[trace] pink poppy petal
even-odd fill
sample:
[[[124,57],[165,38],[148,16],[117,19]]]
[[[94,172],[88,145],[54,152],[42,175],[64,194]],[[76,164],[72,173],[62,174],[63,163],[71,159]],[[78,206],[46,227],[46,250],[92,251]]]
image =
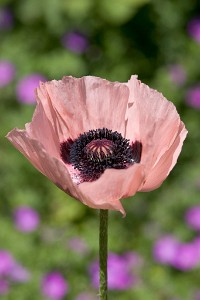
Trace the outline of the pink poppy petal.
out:
[[[30,138],[25,130],[17,129],[19,128],[14,128],[13,130],[8,133],[6,137],[7,137],[10,142],[33,164],[33,166],[36,168],[42,173],[44,174],[44,171],[38,158],[38,155],[34,148],[32,144],[31,138]]]
[[[52,124],[47,117],[43,107],[42,106],[41,102],[38,102],[34,113],[33,118],[31,123],[27,123],[25,127],[26,129],[27,134],[33,139],[37,140],[43,145],[45,149],[49,149],[48,150],[49,155],[59,158],[60,158],[60,143],[57,135],[54,128],[53,128]]]
[[[93,182],[85,182],[79,185],[81,192],[85,195],[85,199],[81,201],[87,205],[94,208],[108,209],[117,210],[121,212],[125,217],[125,212],[119,200],[119,199],[127,197],[132,196],[136,193],[144,178],[143,170],[143,166],[139,164],[136,164],[126,169],[120,170],[112,169],[108,169],[103,173],[99,179]]]
[[[137,80],[137,76],[132,76],[127,85],[128,85],[130,90],[129,105],[129,109],[127,113],[127,119],[128,117],[126,132],[126,138],[132,139],[139,139],[143,145],[141,161],[145,166],[145,172],[147,175],[163,155],[172,145],[176,137],[179,130],[180,122],[180,118],[174,105],[170,102],[160,93]]]
[[[73,183],[68,171],[65,165],[62,161],[50,156],[43,147],[41,143],[36,140],[30,138],[25,130],[15,129],[8,133],[7,137],[18,150],[32,163],[34,167],[38,169],[40,172],[46,176],[53,182],[62,190],[78,199],[82,198],[82,195],[79,194],[78,186]]]
[[[55,111],[57,116],[57,120],[62,128],[67,128],[72,139],[76,138],[79,134],[92,129],[102,128],[104,127],[124,133],[125,123],[125,116],[127,105],[129,92],[127,86],[117,82],[113,83],[97,77],[88,76],[80,78],[66,77],[59,81],[54,80],[41,85],[41,86],[37,93],[42,102],[43,106],[47,106],[50,105]],[[44,89],[46,89],[46,93],[44,97],[41,97],[41,88],[44,95]],[[47,93],[49,97],[45,97]]]
[[[88,129],[92,128],[92,125],[95,124],[95,128],[100,128],[104,127],[112,129],[113,131],[117,131],[124,134],[125,120],[125,115],[127,107],[129,92],[128,88],[124,84],[117,82],[111,82],[97,77],[87,76],[89,77],[84,77],[84,79],[86,90],[86,102],[88,113],[88,118],[90,123]]]
[[[61,117],[57,110],[54,107],[52,104],[50,97],[46,89],[45,84],[41,82],[40,85],[40,87],[36,89],[36,93],[37,103],[40,104],[40,102],[42,106],[47,118],[52,125],[52,126],[57,137],[60,142],[67,139],[69,136],[69,129],[66,124],[65,120]]]
[[[165,153],[154,167],[147,176],[144,183],[143,184],[140,188],[139,191],[147,192],[158,188],[163,182],[166,178],[176,163],[179,155],[181,151],[183,143],[187,134],[187,130],[185,128],[184,124],[181,122],[178,134],[177,135],[175,140],[172,145]]]

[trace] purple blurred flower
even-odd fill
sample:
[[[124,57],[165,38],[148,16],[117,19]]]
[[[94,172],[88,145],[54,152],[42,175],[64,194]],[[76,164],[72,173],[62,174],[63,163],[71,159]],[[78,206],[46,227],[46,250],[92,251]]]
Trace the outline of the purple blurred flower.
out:
[[[2,278],[0,278],[0,295],[4,295],[8,293],[9,291],[9,283],[6,279]]]
[[[0,250],[0,277],[5,275],[9,275],[9,274],[13,267],[15,263],[14,259],[11,254],[7,251],[3,250]]]
[[[169,75],[171,79],[171,81],[175,83],[176,85],[180,86],[184,84],[186,80],[186,72],[184,68],[180,65],[176,64],[169,66]]]
[[[69,247],[75,252],[79,254],[86,254],[88,251],[88,247],[87,245],[82,239],[74,237],[75,238],[70,239],[69,242]]]
[[[13,16],[10,10],[6,8],[2,8],[1,10],[0,8],[0,30],[3,29],[8,29],[12,28],[13,24]]]
[[[126,256],[118,255],[111,253],[108,256],[108,285],[109,289],[114,290],[124,290],[134,286],[137,281],[137,279],[135,275],[133,275],[132,264],[130,264],[130,260],[126,258]],[[92,282],[92,285],[96,288],[98,288],[99,284],[99,263],[96,261],[91,264],[89,270]]]
[[[6,60],[0,60],[0,88],[7,85],[14,79],[15,75],[16,72],[15,67],[13,64]]]
[[[143,263],[143,258],[142,260],[141,256],[134,252],[126,252],[123,256],[126,262],[129,266],[134,267],[134,271],[135,269],[136,268],[141,267]]]
[[[197,85],[193,87],[188,90],[186,96],[186,103],[190,106],[194,108],[200,109],[200,85]]]
[[[189,35],[197,42],[200,43],[200,18],[198,17],[193,19],[188,23],[188,29],[187,27]]]
[[[19,102],[27,104],[35,104],[35,88],[39,86],[39,82],[42,81],[42,82],[46,81],[46,78],[40,74],[36,74],[36,73],[27,76],[21,79],[18,84],[16,90],[17,97],[19,101]]]
[[[197,266],[199,261],[198,251],[193,243],[189,244],[180,244],[178,247],[176,255],[173,262],[173,266],[178,269],[184,271],[190,270]]]
[[[38,227],[40,220],[37,211],[30,207],[26,206],[21,206],[16,209],[14,213],[14,217],[15,225],[17,229],[23,232],[30,232],[34,231]]]
[[[154,259],[162,264],[172,264],[175,258],[177,253],[177,249],[179,245],[179,242],[172,236],[167,235],[162,237],[158,240],[156,242],[153,249],[153,253]]]
[[[175,239],[174,237],[170,236],[165,236],[157,241],[154,247],[153,253],[154,255],[155,260],[163,264],[169,264],[174,267],[180,270],[184,271],[189,270],[197,266],[197,265],[199,261],[199,256],[196,245],[194,243],[182,244]]]
[[[200,230],[200,206],[194,206],[187,210],[185,217],[185,219],[188,225],[192,227],[193,229]]]
[[[72,51],[72,52],[79,53],[83,53],[87,50],[88,46],[88,40],[86,37],[86,36],[79,32],[73,31],[72,32],[66,33],[62,38],[62,43],[64,47]]]
[[[31,276],[27,269],[24,268],[24,267],[17,263],[15,263],[10,272],[9,277],[11,279],[16,282],[25,282],[29,281]]]
[[[42,292],[44,296],[52,300],[59,300],[64,298],[68,291],[68,285],[66,281],[62,275],[60,273],[56,272],[52,272],[45,275],[42,281]]]

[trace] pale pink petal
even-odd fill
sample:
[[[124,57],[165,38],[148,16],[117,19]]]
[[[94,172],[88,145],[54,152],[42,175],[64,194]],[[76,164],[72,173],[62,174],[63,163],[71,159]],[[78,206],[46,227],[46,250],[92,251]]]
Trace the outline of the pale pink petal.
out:
[[[33,147],[31,138],[30,138],[25,130],[17,129],[19,128],[14,128],[13,130],[8,133],[6,137],[7,137],[10,142],[33,164],[33,166],[36,168],[42,173],[44,174],[44,171],[38,158],[38,154],[36,149]]]
[[[181,151],[183,143],[187,134],[187,130],[186,130],[184,125],[181,121],[180,127],[175,140],[171,146],[160,159],[154,167],[150,170],[149,174],[147,174],[145,181],[141,186],[139,190],[145,192],[153,190],[157,188],[161,185],[168,175],[176,163],[179,155]]]
[[[128,118],[126,132],[126,138],[133,140],[137,139],[143,144],[141,162],[145,167],[146,177],[150,171],[156,164],[162,156],[171,146],[176,138],[180,123],[180,118],[174,105],[170,102],[160,93],[137,80],[137,76],[132,76],[127,85],[130,90],[129,103],[129,107],[126,118]]]
[[[48,118],[47,117],[43,107],[41,103],[39,102],[38,102],[34,113],[33,118],[31,123],[27,123],[25,127],[27,133],[30,138],[37,140],[43,145],[45,149],[48,149],[48,154],[55,157],[60,158],[60,142],[54,128],[53,128],[52,124]]]
[[[36,95],[37,103],[40,103],[42,106],[47,118],[50,122],[59,141],[62,142],[63,140],[67,140],[70,136],[69,132],[69,128],[67,127],[66,122],[60,114],[56,108],[52,103],[52,101],[47,91],[45,84],[45,83],[40,82],[40,87],[36,89]],[[54,101],[56,102],[56,98]]]
[[[62,190],[78,199],[82,197],[82,195],[79,195],[78,186],[73,184],[71,177],[64,163],[56,158],[50,156],[46,151],[40,142],[29,137],[26,131],[17,129],[15,129],[8,133],[7,137],[18,150],[32,163],[35,168],[36,168],[58,186]]]
[[[143,167],[141,164],[136,164],[126,169],[119,170],[113,169],[108,169],[103,173],[99,179],[93,182],[85,182],[79,185],[79,187],[82,193],[87,196],[83,201],[83,203],[91,207],[96,208],[118,210],[125,216],[125,212],[119,200],[126,197],[133,196],[137,191],[143,180],[144,180]]]
[[[105,127],[124,134],[125,122],[125,115],[127,107],[129,92],[128,88],[125,85],[118,82],[112,82],[96,77],[89,76],[84,78],[86,95],[86,101],[87,109],[88,113],[89,125],[88,129],[92,127],[94,123],[96,128],[100,128]]]
[[[56,121],[60,126],[62,131],[63,139],[66,139],[65,134],[69,137],[69,131],[71,139],[75,139],[81,133],[94,129],[105,127],[109,129],[115,130],[124,134],[125,122],[125,116],[127,105],[129,92],[126,85],[117,82],[113,83],[97,77],[88,76],[80,78],[66,77],[59,81],[54,80],[46,83],[42,83],[39,89],[37,89],[37,95],[41,102],[50,119],[52,119],[50,109],[55,111],[56,115]],[[55,124],[55,119],[53,121]]]

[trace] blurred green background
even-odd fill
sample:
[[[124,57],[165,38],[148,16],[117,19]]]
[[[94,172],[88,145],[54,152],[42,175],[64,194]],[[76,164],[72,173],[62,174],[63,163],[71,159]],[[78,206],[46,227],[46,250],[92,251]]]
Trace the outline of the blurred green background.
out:
[[[141,279],[133,287],[120,291],[114,289],[109,292],[109,299],[166,300],[183,300],[196,299],[200,286],[200,269],[198,265],[186,271],[182,271],[168,265],[161,265],[152,255],[155,242],[161,237],[170,234],[183,243],[191,243],[199,233],[188,226],[184,218],[186,211],[199,203],[200,181],[200,158],[199,154],[200,134],[200,119],[199,115],[200,99],[198,84],[200,85],[200,29],[189,29],[189,23],[200,15],[200,1],[191,1],[173,0],[169,1],[127,0],[42,0],[3,0],[0,9],[0,60],[9,62],[14,66],[13,79],[0,87],[0,192],[0,248],[11,253],[16,260],[28,270],[31,278],[25,282],[9,282],[9,288],[0,295],[3,300],[35,300],[46,299],[41,290],[41,281],[44,275],[55,270],[61,273],[68,283],[70,289],[64,299],[76,299],[81,292],[89,292],[96,300],[98,291],[93,287],[88,269],[92,261],[98,259],[98,212],[87,207],[67,196],[36,170],[29,163],[4,137],[13,127],[23,128],[25,123],[31,120],[35,104],[16,93],[23,77],[38,73],[49,80],[58,79],[65,75],[72,75],[78,77],[89,74],[102,77],[114,81],[127,81],[132,74],[138,74],[140,80],[160,91],[175,104],[189,132],[177,165],[159,190],[149,193],[139,193],[134,197],[122,201],[128,216],[124,220],[118,212],[110,212],[109,225],[109,250],[118,254],[134,251],[142,257],[144,263],[136,275]],[[12,215],[17,208],[24,205],[29,206],[37,211],[40,217],[40,223],[36,230],[28,233],[17,229]],[[84,250],[70,246],[73,238],[79,239]],[[196,95],[191,94],[196,87]]]

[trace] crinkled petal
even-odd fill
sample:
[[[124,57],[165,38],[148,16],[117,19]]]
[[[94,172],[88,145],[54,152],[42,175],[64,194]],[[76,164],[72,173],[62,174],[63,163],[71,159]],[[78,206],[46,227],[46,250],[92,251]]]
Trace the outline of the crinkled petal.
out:
[[[33,166],[46,176],[60,188],[77,199],[81,197],[81,195],[79,195],[78,186],[74,185],[67,169],[63,162],[55,158],[50,156],[39,141],[32,139],[25,130],[14,129],[9,133],[8,133],[7,137],[14,146],[33,164]]]
[[[37,91],[37,96],[41,102],[50,119],[53,119],[51,110],[54,110],[56,115],[56,121],[61,128],[63,139],[66,139],[65,134],[70,134],[70,138],[75,139],[81,133],[94,129],[106,127],[115,131],[115,130],[124,134],[125,126],[125,116],[127,107],[129,92],[128,87],[124,84],[116,82],[113,83],[101,78],[90,76],[79,78],[67,77],[59,81],[54,80],[50,82],[42,83]],[[55,123],[55,118],[52,122]]]
[[[53,129],[53,125],[47,117],[46,113],[41,103],[39,102],[38,102],[31,122],[26,124],[25,128],[26,128],[27,135],[33,139],[37,140],[43,145],[45,149],[48,149],[48,154],[51,156],[58,157],[56,158],[60,157],[60,143],[58,137],[54,128]]]
[[[6,137],[7,137],[10,142],[34,165],[35,169],[36,168],[42,173],[44,174],[44,171],[40,162],[37,155],[38,149],[35,149],[35,147],[33,147],[31,139],[28,135],[26,131],[27,130],[23,130],[16,128],[13,129],[13,130],[8,133]]]
[[[170,148],[177,136],[180,124],[180,118],[173,103],[169,102],[162,94],[142,83],[138,80],[136,76],[132,76],[127,85],[130,90],[130,94],[127,115],[128,120],[126,130],[126,138],[133,140],[139,140],[142,144],[142,153],[141,162],[145,167],[145,176],[147,177],[149,173],[166,151]]]
[[[139,190],[145,192],[153,190],[157,188],[161,185],[168,175],[176,163],[179,155],[181,151],[183,143],[187,134],[187,130],[185,128],[184,124],[181,122],[179,130],[175,139],[172,145],[171,146],[164,154],[159,160],[156,165],[152,168],[145,179],[145,181],[141,186]]]
[[[37,103],[41,104],[46,115],[46,116],[52,125],[54,131],[60,142],[64,141],[62,140],[67,140],[70,136],[69,129],[66,124],[66,122],[63,118],[59,113],[55,106],[53,105],[53,101],[50,97],[48,93],[45,84],[47,83],[40,82],[40,87],[36,89],[36,93]],[[54,102],[56,102],[56,99],[54,99]]]
[[[109,209],[116,210],[120,211],[125,216],[125,212],[121,204],[120,199],[126,197],[133,196],[137,191],[139,187],[144,179],[143,166],[140,164],[136,164],[126,169],[119,170],[113,169],[108,169],[103,173],[99,179],[93,182],[85,182],[79,185],[79,187],[82,193],[87,196],[83,202],[85,204],[89,206],[97,209],[101,208],[102,209]]]

